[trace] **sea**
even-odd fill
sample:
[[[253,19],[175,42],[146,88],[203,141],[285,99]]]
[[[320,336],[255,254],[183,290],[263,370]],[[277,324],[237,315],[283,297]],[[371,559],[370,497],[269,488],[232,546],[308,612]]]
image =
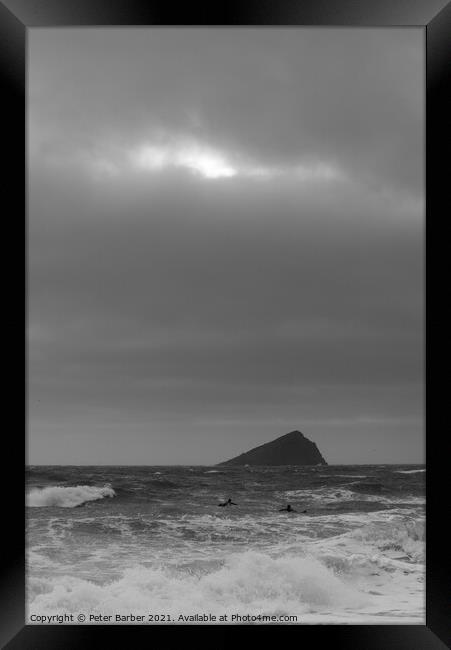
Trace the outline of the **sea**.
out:
[[[27,466],[26,501],[26,614],[28,623],[48,622],[78,624],[182,624],[425,624],[425,465],[264,466]],[[230,497],[236,505],[219,507]],[[289,503],[296,512],[279,511]]]

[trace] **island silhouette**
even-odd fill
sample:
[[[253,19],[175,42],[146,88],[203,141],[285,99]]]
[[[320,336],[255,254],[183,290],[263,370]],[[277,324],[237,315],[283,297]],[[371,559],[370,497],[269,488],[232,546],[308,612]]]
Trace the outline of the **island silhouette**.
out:
[[[217,464],[221,466],[229,465],[265,465],[269,466],[290,465],[327,465],[327,463],[318,449],[317,445],[306,437],[300,431],[296,430],[279,437],[274,440],[261,445],[226,461]]]

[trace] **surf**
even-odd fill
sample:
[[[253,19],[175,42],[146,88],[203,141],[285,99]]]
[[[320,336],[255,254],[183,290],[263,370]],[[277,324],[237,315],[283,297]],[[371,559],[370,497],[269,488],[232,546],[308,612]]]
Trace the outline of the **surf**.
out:
[[[32,578],[29,584],[30,601],[29,610],[39,614],[62,611],[113,614],[132,611],[137,614],[159,609],[165,602],[165,611],[175,617],[181,615],[190,616],[198,610],[218,615],[230,611],[247,614],[294,612],[304,612],[341,607],[354,609],[360,607],[366,596],[342,580],[316,558],[291,556],[273,557],[261,552],[249,551],[231,555],[212,571],[196,573],[178,570],[170,566],[154,568],[137,566],[123,570],[121,577],[111,582],[100,584],[74,576],[56,576],[52,578]]]
[[[26,505],[29,507],[58,507],[71,508],[76,507],[88,502],[102,499],[106,497],[112,498],[116,496],[115,491],[109,486],[98,487],[83,485],[69,487],[55,486],[51,486],[43,488],[35,488],[30,490],[26,496]]]

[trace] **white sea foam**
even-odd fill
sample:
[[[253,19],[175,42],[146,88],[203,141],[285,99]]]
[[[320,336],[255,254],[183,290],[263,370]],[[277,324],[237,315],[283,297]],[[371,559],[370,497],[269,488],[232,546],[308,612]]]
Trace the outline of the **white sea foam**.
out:
[[[426,472],[426,469],[417,469],[415,470],[399,470],[394,472],[394,473],[403,474],[408,474],[421,473]]]
[[[29,582],[29,611],[36,614],[76,612],[112,614],[131,611],[143,614],[153,611],[165,611],[177,620],[179,614],[191,615],[200,612],[219,615],[224,613],[253,614],[301,614],[313,611],[350,610],[359,608],[368,597],[344,582],[323,564],[314,558],[290,556],[274,558],[260,552],[251,551],[229,556],[221,567],[209,572],[197,574],[177,571],[169,568],[149,568],[139,566],[124,570],[120,579],[101,585],[76,577],[32,578]]]
[[[98,487],[92,486],[81,485],[71,487],[55,486],[51,486],[41,489],[37,488],[30,490],[26,497],[26,505],[29,507],[60,507],[71,508],[81,505],[86,502],[101,499],[105,497],[115,497],[115,491],[109,486]]]
[[[296,529],[297,519],[304,527],[313,526],[318,536],[305,535],[300,527],[290,536],[279,528],[272,541],[263,548],[238,553],[222,543],[218,546],[208,542],[200,547],[193,539],[163,555],[136,540],[132,547],[121,538],[107,545],[90,549],[89,556],[71,557],[71,562],[63,565],[55,556],[55,567],[48,566],[46,548],[43,564],[38,556],[34,561],[37,572],[28,579],[28,612],[38,614],[70,613],[103,614],[127,613],[144,614],[150,611],[164,611],[176,619],[179,614],[192,615],[197,613],[226,614],[297,614],[301,623],[353,623],[424,622],[424,519],[400,509],[370,513],[355,513],[292,519],[290,526]],[[183,516],[179,522],[173,521],[172,537],[179,526],[191,525],[196,532],[200,529],[240,533],[244,523],[250,528],[252,517],[243,522],[205,515],[201,516]],[[268,532],[274,520],[264,517],[254,523]],[[109,575],[95,569],[107,558]]]
[[[355,539],[370,543],[385,551],[398,551],[402,553],[410,559],[416,562],[424,562],[425,544],[425,519],[421,518],[414,520],[407,520],[400,515],[395,515],[384,520],[373,522],[359,529],[352,531],[351,536]]]

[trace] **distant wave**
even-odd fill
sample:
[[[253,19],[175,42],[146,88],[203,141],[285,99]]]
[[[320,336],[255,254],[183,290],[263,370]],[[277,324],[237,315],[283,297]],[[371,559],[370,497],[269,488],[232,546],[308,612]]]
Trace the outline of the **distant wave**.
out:
[[[346,474],[321,474],[318,476],[326,478],[332,477],[347,478],[365,478],[369,477],[366,475]]]
[[[404,474],[408,474],[421,473],[426,472],[426,469],[417,469],[415,470],[399,470],[394,472],[397,473]]]
[[[98,487],[85,485],[83,486],[75,486],[71,487],[53,486],[40,489],[36,488],[31,490],[27,495],[25,504],[29,507],[61,507],[70,508],[79,506],[86,502],[102,499],[105,497],[112,497],[116,496],[115,490],[108,486]]]
[[[50,467],[27,467],[25,471],[27,480],[36,480],[46,482],[66,481],[68,478],[68,473],[62,469],[57,469],[57,471],[54,467],[48,468]]]
[[[375,502],[385,504],[393,504],[403,503],[415,505],[422,505],[424,502],[424,496],[418,497],[410,495],[389,494],[385,493],[381,494],[381,486],[354,482],[344,487],[325,487],[314,489],[291,490],[280,494],[291,499],[299,499],[303,501],[304,505],[309,503],[323,505],[338,503],[358,501]]]
[[[359,481],[355,481],[347,485],[352,486],[350,489],[355,492],[361,493],[378,495],[388,491],[388,488],[381,483],[377,483],[369,481],[367,482]]]
[[[163,478],[153,478],[142,482],[143,486],[150,487],[150,488],[154,487],[163,488],[175,488],[183,486],[180,482],[177,482]]]

